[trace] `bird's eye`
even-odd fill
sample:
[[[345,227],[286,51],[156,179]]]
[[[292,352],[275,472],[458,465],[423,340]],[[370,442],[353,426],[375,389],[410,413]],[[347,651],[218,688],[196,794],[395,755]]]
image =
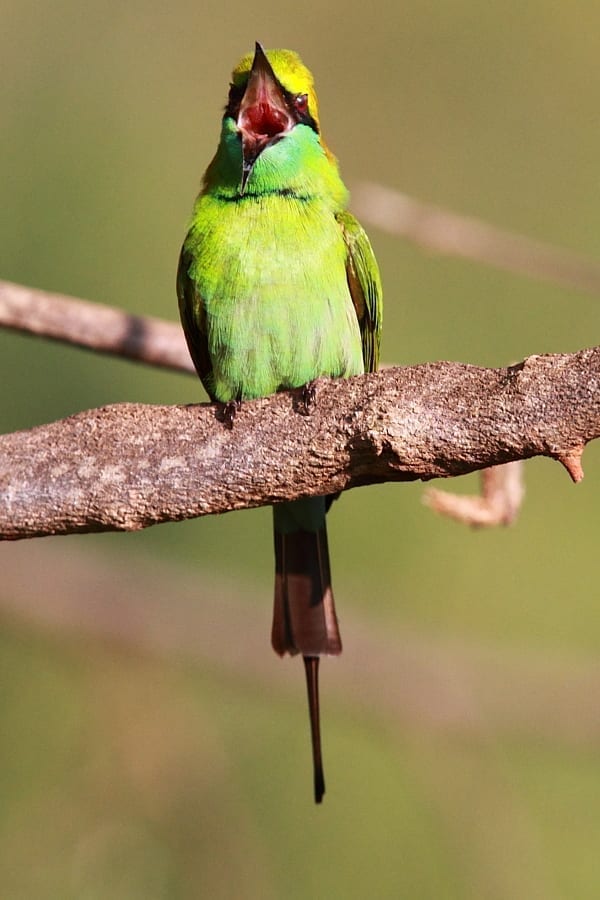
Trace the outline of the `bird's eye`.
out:
[[[308,96],[305,92],[304,94],[298,94],[294,99],[294,104],[297,112],[303,115],[308,111]]]

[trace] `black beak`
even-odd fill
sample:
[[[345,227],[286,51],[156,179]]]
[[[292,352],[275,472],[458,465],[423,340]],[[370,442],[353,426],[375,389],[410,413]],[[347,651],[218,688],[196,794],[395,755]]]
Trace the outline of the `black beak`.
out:
[[[289,110],[285,93],[260,43],[256,42],[256,49],[245,92],[241,102],[237,122],[241,134],[243,163],[241,190],[244,190],[247,180],[258,157],[265,148],[279,140],[294,126],[295,120]]]

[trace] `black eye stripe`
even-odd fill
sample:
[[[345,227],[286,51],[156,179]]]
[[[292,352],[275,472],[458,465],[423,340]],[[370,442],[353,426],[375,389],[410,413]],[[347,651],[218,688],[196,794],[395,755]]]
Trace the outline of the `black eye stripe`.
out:
[[[299,96],[306,96],[302,94],[294,94],[289,91],[278,81],[280,87],[285,98],[288,109],[297,123],[306,125],[314,130],[318,135],[319,129],[315,120],[310,114],[308,110],[308,104],[304,111],[297,108],[296,101]]]
[[[231,83],[227,103],[225,110],[225,115],[235,119],[237,119],[242,99],[246,89],[247,81],[243,84],[238,85]]]

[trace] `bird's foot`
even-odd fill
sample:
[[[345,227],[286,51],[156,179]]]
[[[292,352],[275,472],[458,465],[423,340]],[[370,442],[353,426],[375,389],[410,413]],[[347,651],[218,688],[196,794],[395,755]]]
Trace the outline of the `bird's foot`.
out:
[[[311,411],[311,407],[316,403],[316,380],[313,380],[304,385],[302,389],[300,401],[300,412],[305,415],[309,415]]]
[[[242,402],[240,398],[223,404],[221,409],[219,418],[220,418],[228,429],[232,429],[237,412],[241,409]]]

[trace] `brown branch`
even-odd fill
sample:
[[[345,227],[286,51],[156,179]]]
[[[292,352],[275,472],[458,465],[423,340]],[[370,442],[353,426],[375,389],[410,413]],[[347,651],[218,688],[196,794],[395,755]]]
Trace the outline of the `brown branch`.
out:
[[[122,404],[84,412],[59,422],[0,438],[0,537],[14,539],[50,534],[108,530],[135,530],[157,523],[271,503],[300,496],[325,494],[369,483],[446,477],[537,455],[558,458],[575,481],[581,477],[580,457],[586,443],[600,436],[600,346],[571,355],[534,356],[508,369],[489,369],[444,362],[384,371],[347,380],[323,380],[318,383],[316,400],[306,415],[299,392],[285,393],[244,404],[231,429],[217,420],[215,406],[164,407]]]
[[[521,507],[524,496],[523,464],[521,460],[483,470],[481,474],[481,495],[461,495],[431,488],[425,491],[423,501],[430,508],[440,514],[465,524],[477,527],[488,527],[512,524],[516,519]]]
[[[151,317],[133,315],[111,307],[19,285],[0,280],[0,326],[76,345],[100,352],[112,354],[153,365],[188,372],[194,371],[180,324]]]
[[[420,246],[438,253],[455,256],[595,294],[600,293],[600,263],[573,252],[547,244],[513,232],[503,230],[474,217],[464,216],[431,204],[425,203],[399,192],[375,183],[361,183],[352,190],[353,209],[363,224],[373,225],[390,234],[411,240]]]
[[[426,249],[444,254],[453,255],[593,293],[600,293],[600,263],[577,254],[491,225],[479,219],[460,215],[374,183],[361,183],[353,191],[353,207],[365,224],[372,224],[391,234],[409,239]],[[177,324],[150,317],[132,315],[111,307],[23,286],[0,280],[0,326],[46,337],[98,351],[184,372],[194,372],[181,330]]]

